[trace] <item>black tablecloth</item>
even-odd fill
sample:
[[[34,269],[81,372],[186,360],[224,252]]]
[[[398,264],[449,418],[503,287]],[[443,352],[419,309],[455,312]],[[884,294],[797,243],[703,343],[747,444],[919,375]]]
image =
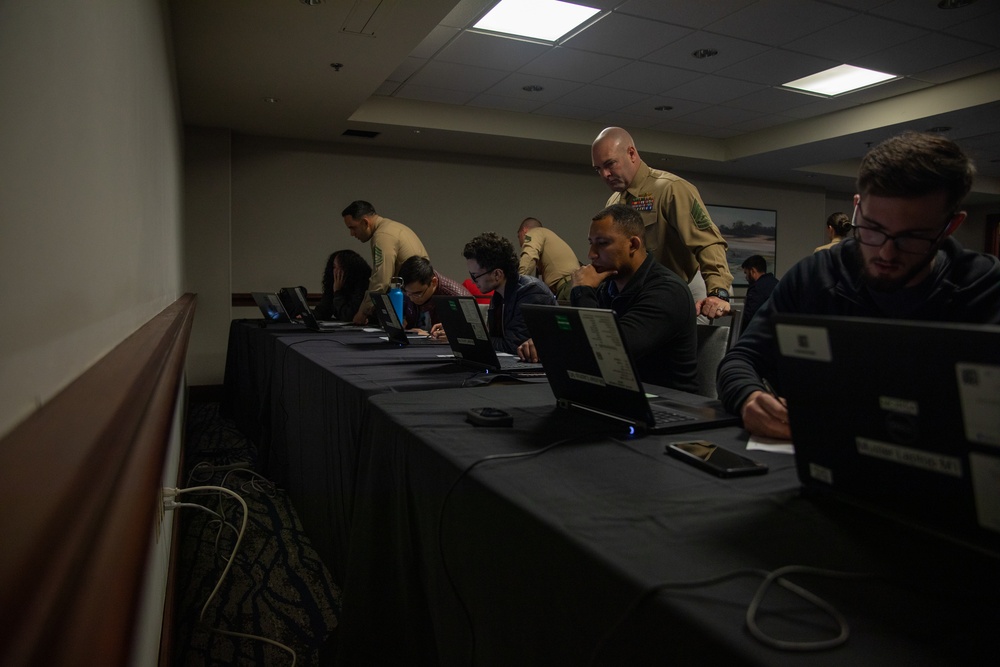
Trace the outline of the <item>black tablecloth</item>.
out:
[[[485,379],[480,374],[457,365],[447,344],[424,344],[418,341],[402,349],[383,340],[384,334],[356,329],[325,333],[311,332],[296,324],[269,324],[262,328],[263,320],[236,320],[231,324],[222,413],[235,419],[237,427],[254,441],[258,450],[257,470],[287,490],[306,531],[337,582],[342,582],[353,499],[359,428],[367,410],[367,397],[384,392],[403,392],[456,387]]]
[[[783,665],[979,665],[993,654],[993,634],[1000,618],[996,593],[1000,577],[996,560],[856,509],[801,496],[791,456],[753,452],[772,468],[766,476],[722,480],[662,454],[675,435],[629,440],[609,436],[603,421],[556,410],[547,386],[507,386],[373,396],[361,426],[358,474],[340,630],[339,664],[548,665],[726,664]],[[684,590],[656,591],[664,583],[696,582],[750,569],[770,571],[790,564],[881,575],[859,581],[795,575],[792,579],[829,601],[847,618],[852,634],[846,646],[823,652],[787,652],[760,644],[746,630],[745,611],[762,577],[749,574]],[[771,634],[796,642],[836,636],[836,627],[819,611],[778,588],[767,597],[760,623]],[[513,428],[478,428],[463,421],[468,407],[497,406],[514,414]],[[742,449],[746,434],[734,428],[695,434],[733,449]],[[519,459],[487,457],[539,452]]]

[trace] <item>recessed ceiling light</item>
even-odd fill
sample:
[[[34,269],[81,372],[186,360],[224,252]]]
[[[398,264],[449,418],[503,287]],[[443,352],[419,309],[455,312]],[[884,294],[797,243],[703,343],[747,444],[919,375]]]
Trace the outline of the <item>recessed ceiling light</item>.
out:
[[[669,111],[673,110],[673,107],[668,105],[662,105],[654,107],[654,110],[659,111]]]
[[[527,92],[539,92],[544,90],[543,86],[533,85],[525,85],[521,89]]]
[[[709,58],[718,55],[718,51],[716,49],[706,48],[695,50],[691,55],[695,58],[702,59]]]
[[[556,0],[502,0],[472,27],[477,29],[492,32],[554,42],[600,12],[598,9]]]
[[[896,75],[861,68],[845,64],[802,78],[783,84],[783,87],[826,97],[832,97],[896,79]]]
[[[936,126],[928,129],[926,132],[931,133],[945,133],[951,131],[952,127],[950,126]]]
[[[263,100],[268,103],[273,104],[278,102],[278,98],[274,97],[264,97]]]
[[[958,9],[972,4],[977,0],[940,0],[937,5],[940,9]]]

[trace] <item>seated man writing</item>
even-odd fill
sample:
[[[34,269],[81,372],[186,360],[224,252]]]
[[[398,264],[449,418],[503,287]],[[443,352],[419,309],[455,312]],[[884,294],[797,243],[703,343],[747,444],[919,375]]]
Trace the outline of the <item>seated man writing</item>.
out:
[[[696,391],[697,341],[694,301],[686,283],[646,252],[644,241],[644,227],[641,215],[630,206],[616,204],[606,208],[593,217],[589,234],[591,264],[579,268],[573,275],[572,306],[611,309],[616,313],[625,345],[634,361],[642,381],[690,392]],[[519,346],[518,354],[524,360],[538,362],[537,352],[531,340]]]
[[[956,322],[1000,324],[1000,261],[995,257],[963,249],[951,236],[967,216],[959,207],[971,187],[975,171],[971,162],[955,143],[937,134],[910,132],[888,139],[872,149],[861,162],[854,201],[852,236],[824,251],[805,258],[788,271],[719,366],[718,394],[728,410],[742,417],[745,428],[755,435],[791,439],[787,409],[783,401],[766,389],[768,380],[780,395],[777,373],[778,351],[772,318],[778,312]]]
[[[443,296],[470,296],[469,291],[455,281],[445,276],[434,269],[427,257],[413,256],[406,260],[399,269],[399,276],[403,281],[405,327],[414,329],[426,335],[433,325],[439,323],[432,297],[436,295]]]

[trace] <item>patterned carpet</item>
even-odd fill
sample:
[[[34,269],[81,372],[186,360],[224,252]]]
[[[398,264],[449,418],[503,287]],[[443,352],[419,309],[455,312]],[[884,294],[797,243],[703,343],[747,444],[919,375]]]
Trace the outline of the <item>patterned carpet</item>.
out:
[[[340,604],[340,591],[304,533],[286,493],[252,473],[255,451],[249,442],[218,414],[218,403],[190,403],[186,425],[185,476],[183,487],[223,486],[240,494],[249,508],[247,526],[233,564],[213,597],[212,592],[223,574],[243,520],[243,511],[238,501],[218,491],[182,494],[179,503],[198,503],[209,510],[184,506],[179,536],[181,553],[176,582],[177,605],[175,663],[178,667],[243,666],[285,666],[294,664],[290,652],[270,642],[279,642],[294,650],[296,667],[331,665],[332,640]],[[255,639],[223,635],[219,630],[263,637]],[[248,467],[228,468],[234,464]]]

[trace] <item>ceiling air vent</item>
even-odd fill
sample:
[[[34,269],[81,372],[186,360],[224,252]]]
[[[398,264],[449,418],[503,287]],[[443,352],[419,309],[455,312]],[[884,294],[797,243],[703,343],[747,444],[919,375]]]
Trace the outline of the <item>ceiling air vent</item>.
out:
[[[346,21],[342,27],[342,32],[374,37],[384,21],[396,4],[396,0],[355,0],[354,5],[350,12]]]
[[[372,131],[358,130],[348,129],[343,132],[341,136],[352,137],[356,137],[372,139],[378,136],[381,132]]]

